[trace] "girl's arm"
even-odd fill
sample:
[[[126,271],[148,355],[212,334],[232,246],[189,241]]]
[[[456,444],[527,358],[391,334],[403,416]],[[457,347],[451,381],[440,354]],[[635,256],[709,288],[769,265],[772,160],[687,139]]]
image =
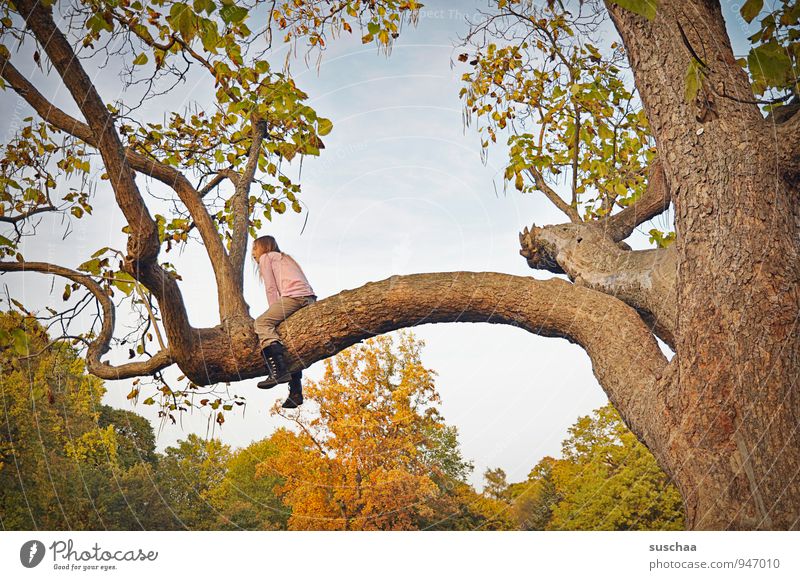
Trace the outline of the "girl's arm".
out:
[[[272,263],[267,253],[261,255],[259,262],[259,267],[266,291],[268,303],[270,306],[279,299],[280,295],[272,267]]]

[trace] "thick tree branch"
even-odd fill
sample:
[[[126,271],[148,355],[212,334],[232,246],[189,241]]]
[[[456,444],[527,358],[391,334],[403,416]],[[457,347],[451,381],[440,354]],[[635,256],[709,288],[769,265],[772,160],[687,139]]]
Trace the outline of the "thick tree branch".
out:
[[[243,282],[243,272],[246,253],[248,231],[250,224],[249,218],[250,214],[249,192],[258,164],[258,160],[261,153],[261,145],[266,132],[266,125],[254,118],[252,124],[252,141],[246,165],[236,181],[234,196],[232,202],[232,209],[234,217],[230,257],[235,282],[241,287]]]
[[[113,366],[99,360],[109,349],[115,324],[115,309],[112,301],[101,286],[88,275],[65,267],[42,262],[0,262],[0,272],[36,272],[61,276],[84,286],[100,303],[102,310],[102,322],[101,329],[96,339],[89,342],[86,357],[87,371],[103,379],[114,380],[152,374],[171,365],[174,361],[169,348],[163,349],[146,361],[129,363],[118,366]]]
[[[632,205],[615,214],[607,216],[598,223],[615,242],[622,241],[629,237],[638,225],[666,211],[669,207],[671,199],[670,189],[665,176],[662,162],[656,161],[650,167],[647,188],[641,197]]]
[[[677,272],[677,262],[674,248],[639,251],[624,250],[595,223],[566,224],[527,228],[520,234],[521,252],[532,268],[566,273],[576,283],[616,297],[639,311],[651,322],[657,335],[669,345],[673,346],[677,320],[675,288]]]
[[[366,338],[401,328],[433,323],[458,322],[483,322],[512,325],[542,336],[562,337],[581,345],[591,358],[595,375],[617,406],[638,429],[645,430],[643,419],[661,416],[660,402],[651,392],[667,362],[650,331],[635,311],[616,298],[557,279],[544,281],[492,272],[449,272],[395,276],[335,295],[303,308],[288,318],[277,330],[289,354],[287,360],[291,370],[298,370],[330,356]],[[187,368],[179,361],[183,371],[197,384],[248,378],[265,374],[255,336],[232,346],[224,333],[216,328],[201,333],[198,344],[203,345],[190,362],[193,368]],[[648,407],[649,413],[634,412],[640,407]]]
[[[48,101],[4,56],[0,55],[0,75],[39,115],[42,119],[61,130],[95,147],[95,140],[92,131],[87,124],[69,115]]]

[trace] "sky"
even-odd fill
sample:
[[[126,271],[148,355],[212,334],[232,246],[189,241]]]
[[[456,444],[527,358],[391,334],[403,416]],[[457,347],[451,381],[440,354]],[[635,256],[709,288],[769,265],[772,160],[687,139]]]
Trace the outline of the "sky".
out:
[[[407,25],[388,56],[357,39],[340,38],[330,44],[319,66],[307,69],[300,60],[293,64],[294,79],[309,96],[309,104],[335,124],[320,158],[304,158],[301,173],[303,214],[286,213],[265,224],[259,234],[274,234],[282,249],[299,261],[319,299],[397,274],[448,271],[487,271],[546,278],[552,275],[531,270],[519,253],[518,233],[526,226],[565,221],[543,197],[503,188],[504,147],[494,147],[483,164],[476,129],[463,125],[460,76],[465,72],[453,47],[468,29],[465,21],[487,2],[428,0],[416,27]],[[480,487],[485,468],[503,468],[510,481],[521,481],[544,455],[557,456],[570,424],[607,402],[582,348],[559,339],[537,337],[519,328],[481,323],[454,323],[414,327],[415,336],[425,341],[423,364],[436,371],[441,412],[448,424],[457,426],[463,455],[476,466],[470,481]],[[45,218],[36,237],[25,240],[25,258],[52,261],[74,267],[103,245],[124,247],[123,220],[108,190],[101,185],[93,201],[95,212],[62,241],[63,223]],[[262,438],[287,422],[268,413],[276,398],[284,398],[286,386],[260,392],[252,380],[231,384],[230,391],[248,397],[245,413],[230,413],[213,434],[236,448]],[[196,327],[216,325],[216,291],[206,255],[197,243],[178,255],[173,252],[163,257],[176,264],[184,279],[181,285],[191,322]],[[62,305],[63,281],[36,274],[2,276],[0,282],[29,306]],[[209,415],[197,411],[158,431],[157,446],[161,450],[192,433],[211,435]],[[156,116],[164,107],[176,109],[191,102],[209,102],[209,88],[203,82],[189,83],[145,113]],[[158,427],[155,408],[129,402],[130,381],[107,382],[106,403],[145,415]],[[3,115],[0,132],[7,140],[30,111],[14,94],[0,94]],[[266,297],[252,269],[246,269],[245,296],[254,317],[266,310]],[[91,68],[96,84],[107,103],[121,96],[119,81],[107,71]],[[66,91],[56,83],[44,81],[51,99],[75,113]],[[16,64],[31,79],[42,79],[29,57]],[[736,45],[745,46],[739,18],[729,28]],[[317,363],[304,373],[307,378],[320,379],[324,364]],[[729,22],[741,3],[724,3]],[[646,235],[635,234],[634,247],[646,247]],[[282,46],[271,58],[279,64],[285,56]],[[655,225],[668,229],[670,220],[662,215]]]

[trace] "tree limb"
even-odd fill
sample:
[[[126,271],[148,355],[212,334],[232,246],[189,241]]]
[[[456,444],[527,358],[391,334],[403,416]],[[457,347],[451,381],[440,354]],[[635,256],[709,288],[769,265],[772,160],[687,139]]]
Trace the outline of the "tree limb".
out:
[[[654,332],[669,345],[673,346],[677,323],[677,306],[675,290],[677,271],[677,258],[674,248],[637,251],[624,250],[595,223],[565,224],[527,228],[520,234],[521,252],[532,268],[565,273],[576,283],[616,297],[645,315],[652,323]]]
[[[250,223],[249,218],[250,214],[249,193],[261,152],[261,145],[266,132],[266,125],[254,117],[252,121],[252,140],[246,165],[236,181],[234,196],[232,202],[232,210],[234,219],[230,255],[230,260],[236,282],[240,288],[243,282],[243,272],[246,252],[248,231]]]
[[[41,45],[87,121],[102,158],[118,204],[132,230],[128,240],[128,255],[130,262],[149,263],[155,261],[160,249],[157,227],[146,206],[136,185],[134,175],[126,161],[122,145],[110,114],[65,37],[55,25],[51,10],[35,0],[19,0],[14,4]]]
[[[88,275],[65,267],[43,262],[0,262],[0,271],[9,272],[36,272],[61,276],[84,286],[100,303],[102,310],[102,323],[100,332],[95,340],[89,341],[86,358],[87,370],[92,374],[106,380],[115,380],[152,374],[174,363],[170,348],[165,348],[146,361],[129,363],[118,366],[113,366],[99,360],[109,349],[115,324],[115,309],[112,301],[101,286]]]
[[[619,242],[629,237],[638,225],[662,213],[668,209],[671,199],[670,189],[666,179],[662,163],[656,159],[650,167],[647,188],[641,197],[630,206],[615,214],[610,215],[600,220],[599,224],[615,242]]]
[[[659,416],[658,402],[650,392],[667,362],[648,327],[633,309],[614,297],[558,279],[543,281],[493,272],[449,272],[397,276],[345,291],[300,309],[276,329],[286,349],[290,373],[307,367],[369,337],[402,328],[434,323],[457,322],[483,322],[512,325],[538,335],[565,338],[582,346],[591,358],[595,375],[622,413],[642,404],[651,408],[647,416]],[[197,385],[262,376],[266,373],[255,335],[233,345],[222,329],[205,329],[199,336],[200,349],[190,360],[178,362],[185,374]],[[642,418],[646,415],[631,413],[631,421],[644,429]]]

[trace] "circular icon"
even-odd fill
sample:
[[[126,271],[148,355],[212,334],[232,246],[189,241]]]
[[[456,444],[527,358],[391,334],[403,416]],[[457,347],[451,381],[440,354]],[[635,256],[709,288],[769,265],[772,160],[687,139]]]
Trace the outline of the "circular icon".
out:
[[[40,564],[44,557],[45,553],[45,547],[43,543],[37,540],[32,540],[24,543],[20,550],[20,560],[23,566],[27,568],[33,568]]]

